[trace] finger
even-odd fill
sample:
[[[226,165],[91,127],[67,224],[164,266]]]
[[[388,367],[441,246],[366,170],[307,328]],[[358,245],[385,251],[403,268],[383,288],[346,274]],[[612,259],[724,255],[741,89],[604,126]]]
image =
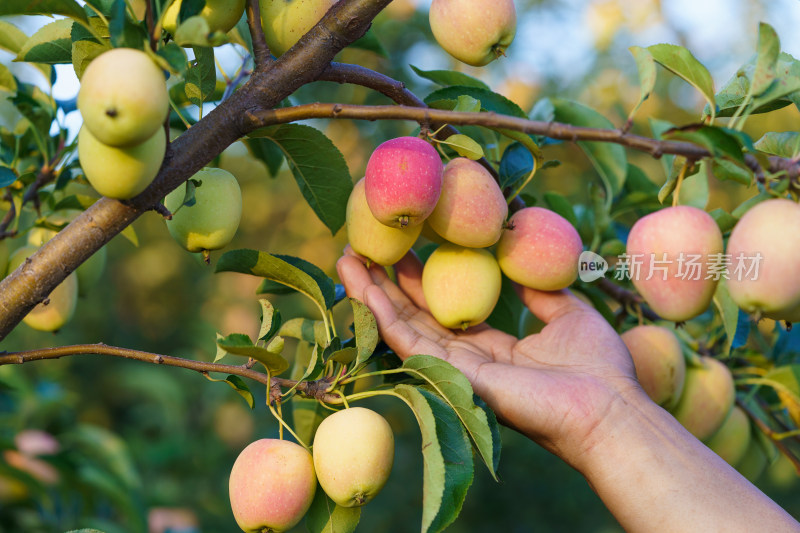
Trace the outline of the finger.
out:
[[[421,284],[423,266],[420,260],[412,250],[403,257],[399,262],[394,265],[395,273],[397,278],[398,284],[405,294],[413,301],[416,306],[429,312],[430,310],[425,299]]]
[[[587,305],[566,289],[564,290],[551,292],[541,291],[525,287],[515,283],[514,285],[518,295],[529,310],[538,318],[547,324],[552,322],[563,316],[576,311],[586,311],[590,309]]]

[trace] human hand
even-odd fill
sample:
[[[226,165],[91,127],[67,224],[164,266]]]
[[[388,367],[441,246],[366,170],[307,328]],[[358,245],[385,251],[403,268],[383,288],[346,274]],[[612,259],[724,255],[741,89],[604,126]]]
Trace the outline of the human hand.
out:
[[[549,293],[518,287],[520,298],[533,314],[547,324],[540,333],[519,339],[491,327],[484,323],[464,331],[449,330],[438,324],[428,311],[421,285],[422,265],[412,251],[394,266],[398,284],[392,282],[382,267],[373,264],[368,270],[362,259],[348,247],[336,266],[348,295],[365,303],[375,315],[382,338],[403,359],[416,354],[427,354],[446,360],[462,371],[472,384],[475,392],[489,404],[504,423],[518,430],[578,468],[581,456],[598,441],[609,436],[603,431],[597,431],[607,414],[620,402],[648,401],[636,379],[633,363],[622,340],[598,312],[567,291]]]

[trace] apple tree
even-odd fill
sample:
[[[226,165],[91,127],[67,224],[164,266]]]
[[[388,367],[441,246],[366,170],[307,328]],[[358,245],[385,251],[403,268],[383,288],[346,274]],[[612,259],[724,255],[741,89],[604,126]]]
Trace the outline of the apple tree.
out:
[[[345,242],[369,264],[390,268],[412,249],[425,263],[421,285],[432,316],[456,335],[483,323],[520,339],[544,327],[516,296],[515,283],[546,292],[571,288],[621,333],[645,391],[701,440],[753,481],[773,462],[800,468],[800,344],[792,323],[800,320],[800,205],[800,132],[794,131],[800,100],[800,62],[782,50],[779,35],[767,22],[752,28],[755,48],[729,80],[720,83],[686,46],[658,43],[630,47],[629,68],[638,75],[632,98],[594,106],[544,91],[531,103],[490,85],[480,69],[526,51],[513,45],[518,20],[535,6],[509,0],[434,0],[429,9],[391,0],[86,0],[4,0],[0,7],[0,48],[37,75],[37,82],[0,63],[0,348],[0,405],[8,402],[8,430],[1,434],[0,498],[37,503],[37,513],[0,510],[0,523],[14,529],[93,527],[107,531],[147,531],[145,492],[123,439],[91,418],[61,438],[33,430],[24,398],[47,395],[35,389],[35,371],[81,360],[118,358],[194,371],[178,386],[140,385],[142,395],[206,395],[238,394],[277,438],[253,440],[251,415],[219,416],[220,437],[232,436],[235,464],[197,446],[184,452],[230,481],[221,528],[281,532],[303,522],[310,531],[354,531],[377,493],[392,487],[392,461],[406,443],[396,421],[354,403],[398,400],[411,411],[421,436],[422,484],[416,510],[422,531],[442,531],[457,520],[474,479],[483,474],[497,481],[501,446],[498,420],[457,367],[425,353],[401,360],[382,339],[370,307],[346,294],[331,265]],[[454,70],[424,69],[389,60],[426,38],[453,56]],[[107,267],[135,256],[129,275],[159,289],[142,298],[118,282],[111,291]],[[101,371],[92,367],[79,382],[54,370],[70,393],[92,403]],[[55,98],[53,88],[66,67],[73,70],[81,87],[68,99]],[[237,311],[223,328],[199,324],[195,307],[225,315]],[[149,521],[197,526],[193,519],[150,510]],[[595,24],[608,24],[611,1],[593,4]],[[84,313],[99,325],[69,332]],[[24,22],[39,14],[53,18],[31,30]],[[228,283],[218,294],[203,294],[203,285]],[[605,25],[598,30],[598,46],[609,46]],[[191,403],[174,416],[191,417]],[[681,94],[680,111],[668,95]],[[179,371],[154,368],[150,376]],[[232,305],[231,293],[249,303]]]

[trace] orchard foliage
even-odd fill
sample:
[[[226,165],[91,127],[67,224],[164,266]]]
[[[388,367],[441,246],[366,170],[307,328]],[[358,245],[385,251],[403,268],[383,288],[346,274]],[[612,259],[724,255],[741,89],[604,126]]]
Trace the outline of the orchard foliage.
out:
[[[756,132],[751,120],[800,105],[800,62],[783,51],[774,28],[760,23],[756,49],[729,81],[719,84],[689,49],[671,43],[629,48],[638,72],[638,98],[620,117],[562,97],[544,96],[528,112],[481,79],[461,71],[411,68],[416,78],[405,82],[430,89],[419,97],[395,79],[360,65],[331,62],[342,49],[366,64],[390,56],[379,33],[368,28],[387,0],[342,0],[295,45],[280,40],[280,50],[265,47],[275,37],[261,20],[276,3],[250,0],[235,25],[214,19],[213,0],[149,1],[2,0],[0,16],[58,15],[29,36],[9,18],[0,19],[0,48],[41,72],[47,84],[25,82],[0,63],[0,274],[4,276],[9,253],[27,242],[40,249],[27,260],[19,256],[0,285],[0,340],[25,318],[56,304],[56,291],[78,278],[76,291],[91,291],[105,264],[106,244],[120,232],[133,246],[148,246],[130,223],[149,210],[169,220],[164,224],[190,252],[204,252],[218,278],[257,279],[253,300],[262,306],[258,334],[228,333],[202,341],[217,353],[212,362],[102,345],[58,346],[60,337],[42,336],[24,350],[0,353],[0,367],[79,354],[106,355],[189,369],[232,388],[257,414],[269,409],[281,434],[309,449],[325,417],[360,400],[384,396],[404,402],[419,425],[424,465],[421,531],[442,531],[460,515],[478,464],[497,480],[500,455],[500,428],[493,412],[475,395],[467,378],[445,361],[421,353],[402,361],[380,339],[376,321],[366,304],[349,298],[327,271],[302,258],[257,247],[208,252],[228,245],[234,224],[226,224],[224,239],[194,242],[189,227],[207,217],[196,215],[201,207],[215,214],[215,196],[232,196],[212,189],[201,168],[223,164],[226,148],[239,139],[265,180],[293,178],[299,195],[333,240],[345,226],[356,252],[395,237],[417,213],[390,211],[383,214],[402,228],[362,223],[380,200],[392,199],[388,188],[362,200],[364,161],[350,161],[337,146],[345,142],[309,119],[410,121],[434,163],[463,160],[477,181],[494,180],[501,189],[492,212],[500,217],[477,246],[498,244],[497,257],[506,256],[512,240],[539,233],[521,222],[527,214],[555,221],[552,240],[570,248],[540,290],[555,290],[569,284],[622,333],[647,322],[669,337],[669,355],[685,376],[656,399],[718,452],[755,479],[778,456],[800,466],[800,344],[791,324],[800,311],[796,279],[781,279],[799,266],[785,245],[796,233],[794,210],[785,227],[753,228],[746,247],[764,243],[772,259],[783,266],[758,298],[721,280],[688,290],[689,311],[671,314],[674,301],[663,301],[658,284],[640,285],[621,275],[629,235],[642,252],[699,251],[663,245],[653,234],[714,233],[700,250],[723,256],[717,234],[725,241],[754,206],[779,201],[796,210],[800,188],[800,131]],[[77,102],[56,100],[48,90],[56,80],[54,65],[71,65],[79,80],[101,53],[118,48],[142,50],[167,76],[170,114],[157,134],[171,137],[157,176],[141,194],[120,201],[98,195],[77,155],[81,142],[64,120]],[[97,491],[110,495],[114,515],[132,531],[144,531],[143,505],[125,495],[142,489],[135,467],[117,435],[85,424],[66,436],[63,445],[14,463],[6,456],[0,472],[10,487],[42,495],[61,480],[81,489],[80,515],[93,516]],[[508,277],[527,285],[527,273],[500,275],[491,252],[469,252],[482,264],[491,260],[491,304],[456,300],[471,293],[425,290],[434,316],[455,330],[482,321],[518,337],[536,332]],[[355,531],[361,517],[361,506],[375,495],[335,498],[318,487],[304,520],[309,531]],[[644,115],[666,80],[683,82],[699,98],[693,119],[678,124],[669,114]],[[592,168],[575,196],[542,186],[565,158],[581,152]],[[347,102],[315,103],[303,86],[320,80],[363,86]],[[466,61],[477,66],[514,51],[509,11],[496,30],[499,44],[469,53]],[[604,279],[576,280],[574,256],[582,250],[612,265]],[[401,243],[436,264],[452,245],[440,249],[418,229]],[[455,273],[440,265],[442,278],[462,276],[464,286],[480,293],[480,272],[470,269]],[[369,136],[370,149],[406,131],[394,124]],[[738,198],[734,205],[706,210],[719,186]],[[281,312],[288,294],[305,296],[307,312]],[[233,49],[240,59],[235,73],[218,70],[219,57]],[[692,399],[707,395],[716,412],[698,412]],[[13,457],[24,449],[4,434],[0,446]],[[742,436],[732,454],[717,431]],[[437,216],[435,199],[423,208],[437,233]],[[536,251],[514,268],[525,272],[544,252]],[[629,346],[639,370],[637,347],[649,342],[646,333]],[[675,213],[696,213],[703,221],[674,221]],[[661,175],[651,175],[643,157],[659,161]],[[399,254],[389,249],[376,262],[393,264]],[[0,376],[9,389],[22,379],[9,372]],[[704,376],[713,372],[725,390],[716,390]],[[225,208],[238,223],[241,202]],[[506,213],[520,220],[498,231]],[[13,514],[1,517],[19,528],[22,519]],[[641,221],[649,233],[640,239],[634,226]],[[780,307],[767,303],[785,288]],[[112,531],[114,520],[94,521]],[[441,46],[459,50],[457,39]]]

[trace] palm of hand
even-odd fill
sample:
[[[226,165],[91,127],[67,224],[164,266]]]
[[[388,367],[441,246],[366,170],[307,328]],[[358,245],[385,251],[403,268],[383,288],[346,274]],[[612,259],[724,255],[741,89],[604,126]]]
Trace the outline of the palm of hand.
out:
[[[640,391],[629,354],[618,335],[597,312],[567,292],[551,293],[522,289],[520,295],[530,310],[547,324],[541,332],[521,340],[483,324],[462,332],[454,332],[439,325],[428,312],[421,289],[421,265],[414,255],[408,255],[395,266],[399,287],[392,282],[381,267],[367,268],[349,252],[337,264],[340,277],[349,295],[366,303],[375,314],[382,337],[402,359],[417,354],[428,354],[447,360],[465,374],[478,394],[494,409],[500,419],[569,461],[582,453],[583,447],[592,445],[590,435],[614,402],[623,400],[628,393]]]

